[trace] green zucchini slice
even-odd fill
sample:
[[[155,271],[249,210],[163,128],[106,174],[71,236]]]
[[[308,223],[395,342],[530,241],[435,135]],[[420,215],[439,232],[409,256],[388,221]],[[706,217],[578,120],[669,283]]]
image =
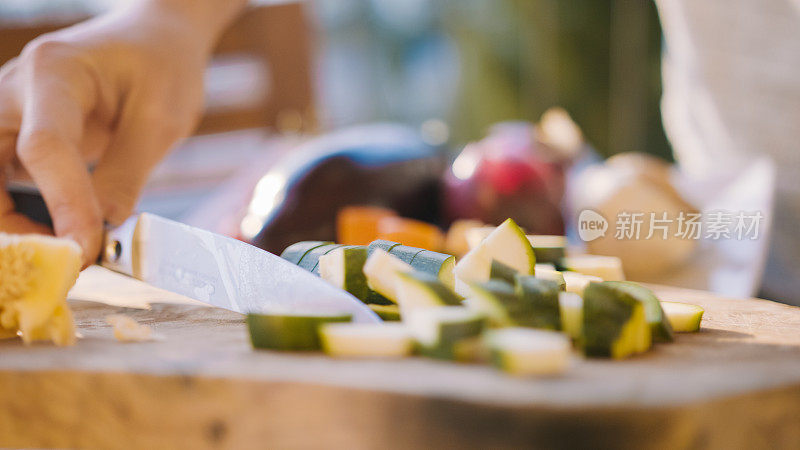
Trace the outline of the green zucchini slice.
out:
[[[480,313],[461,306],[440,306],[435,307],[410,309],[404,317],[404,321],[417,342],[417,349],[421,355],[432,358],[456,361],[470,361],[478,358],[482,348],[480,336],[485,328],[485,317]]]
[[[348,358],[396,358],[410,355],[414,348],[414,341],[406,326],[400,323],[382,324],[348,323],[329,323],[321,326],[319,332],[323,351],[330,356]]]
[[[298,242],[289,246],[282,252],[280,256],[290,262],[297,265],[306,254],[310,251],[321,246],[333,244],[332,242],[326,241],[301,241],[303,242]]]
[[[644,305],[627,291],[605,283],[591,282],[584,291],[582,330],[580,344],[587,356],[610,357],[616,359],[622,359],[634,354],[643,352],[651,347],[651,333],[645,317]]]
[[[515,281],[515,288],[520,304],[520,311],[516,313],[510,312],[511,317],[517,325],[521,326],[554,330],[561,330],[562,326],[560,313],[559,298],[560,287],[557,282],[542,279],[529,275],[517,275]]]
[[[672,327],[665,313],[659,300],[651,290],[635,282],[623,281],[608,281],[604,283],[626,291],[643,304],[645,313],[646,319],[651,329],[653,340],[657,342],[671,342],[674,340]]]
[[[396,285],[397,286],[398,273],[412,272],[413,268],[409,264],[405,263],[381,249],[377,249],[368,257],[363,270],[370,288],[391,301],[397,303]]]
[[[363,272],[363,267],[366,262],[367,256],[367,246],[354,246],[350,247],[339,247],[319,257],[319,272],[321,277],[330,283],[350,293],[359,299],[365,302],[369,300],[370,290],[367,284],[366,277]]]
[[[669,322],[675,332],[694,332],[699,331],[704,310],[701,306],[676,302],[671,302],[663,301],[661,304],[663,310],[666,315]]]
[[[249,332],[252,346],[257,349],[265,349],[289,351],[311,351],[320,349],[320,342],[317,329],[323,324],[333,322],[351,322],[351,315],[347,314],[259,314],[251,313],[246,316],[246,322]]]
[[[401,311],[405,312],[410,309],[424,307],[454,305],[461,305],[461,299],[451,289],[446,286],[436,277],[430,274],[422,272],[409,272],[398,274],[396,281],[397,302],[400,307]]]
[[[384,305],[380,304],[370,304],[369,306],[372,311],[376,313],[382,320],[387,321],[401,321],[401,316],[399,306],[395,304]]]
[[[569,338],[563,334],[558,332],[525,328],[511,327],[487,332],[486,341],[493,365],[503,371],[516,376],[551,376],[558,375],[566,371],[570,363],[571,347]]]

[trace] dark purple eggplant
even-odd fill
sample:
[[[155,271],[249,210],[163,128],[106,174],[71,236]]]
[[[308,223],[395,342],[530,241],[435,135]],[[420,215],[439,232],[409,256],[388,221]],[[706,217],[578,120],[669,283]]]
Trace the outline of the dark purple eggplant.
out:
[[[386,207],[396,211],[402,216],[435,223],[439,222],[439,179],[445,165],[441,149],[425,143],[417,131],[405,126],[390,124],[375,124],[354,127],[328,134],[307,142],[290,152],[262,177],[254,191],[248,212],[241,223],[242,237],[261,248],[277,253],[294,242],[306,240],[334,240],[336,215],[340,208],[349,205],[370,205]]]

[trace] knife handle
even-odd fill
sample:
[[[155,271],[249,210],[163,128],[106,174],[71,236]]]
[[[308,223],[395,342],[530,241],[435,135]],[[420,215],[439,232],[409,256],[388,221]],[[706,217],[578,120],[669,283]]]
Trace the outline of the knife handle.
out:
[[[134,276],[133,263],[134,237],[139,215],[135,214],[130,217],[119,227],[106,227],[104,234],[102,251],[98,258],[97,264],[129,276]],[[52,227],[52,222],[46,205],[39,191],[32,185],[21,183],[7,183],[6,188],[14,202],[16,211],[25,215],[35,221]]]
[[[104,234],[102,250],[98,262],[99,265],[123,274],[130,276],[135,276],[135,271],[133,266],[135,246],[134,242],[139,215],[135,214],[130,217],[121,225],[117,227],[107,227]]]
[[[15,206],[15,211],[24,215],[36,222],[52,227],[53,224],[46,205],[43,198],[37,188],[32,183],[8,182],[5,187],[9,193]]]

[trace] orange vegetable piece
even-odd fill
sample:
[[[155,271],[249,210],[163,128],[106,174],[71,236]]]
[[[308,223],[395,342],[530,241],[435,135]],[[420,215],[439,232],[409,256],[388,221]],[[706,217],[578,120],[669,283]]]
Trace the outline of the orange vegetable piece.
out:
[[[380,220],[378,224],[378,239],[383,239],[398,242],[404,245],[426,249],[434,251],[439,251],[443,248],[444,242],[444,234],[434,225],[421,221],[394,216],[392,217],[385,217]]]
[[[337,242],[346,245],[367,245],[378,238],[378,224],[381,219],[397,216],[395,212],[389,209],[372,206],[348,206],[339,210],[337,217]]]

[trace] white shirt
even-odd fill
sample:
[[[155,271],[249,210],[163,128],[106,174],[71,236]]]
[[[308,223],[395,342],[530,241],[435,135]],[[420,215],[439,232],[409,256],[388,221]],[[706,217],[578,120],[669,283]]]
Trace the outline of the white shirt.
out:
[[[777,169],[770,249],[763,280],[761,296],[800,305],[800,0],[657,0],[658,8],[666,43],[663,61],[664,92],[662,100],[662,112],[665,128],[681,170],[687,177],[699,180],[745,168],[759,157],[769,156]]]

